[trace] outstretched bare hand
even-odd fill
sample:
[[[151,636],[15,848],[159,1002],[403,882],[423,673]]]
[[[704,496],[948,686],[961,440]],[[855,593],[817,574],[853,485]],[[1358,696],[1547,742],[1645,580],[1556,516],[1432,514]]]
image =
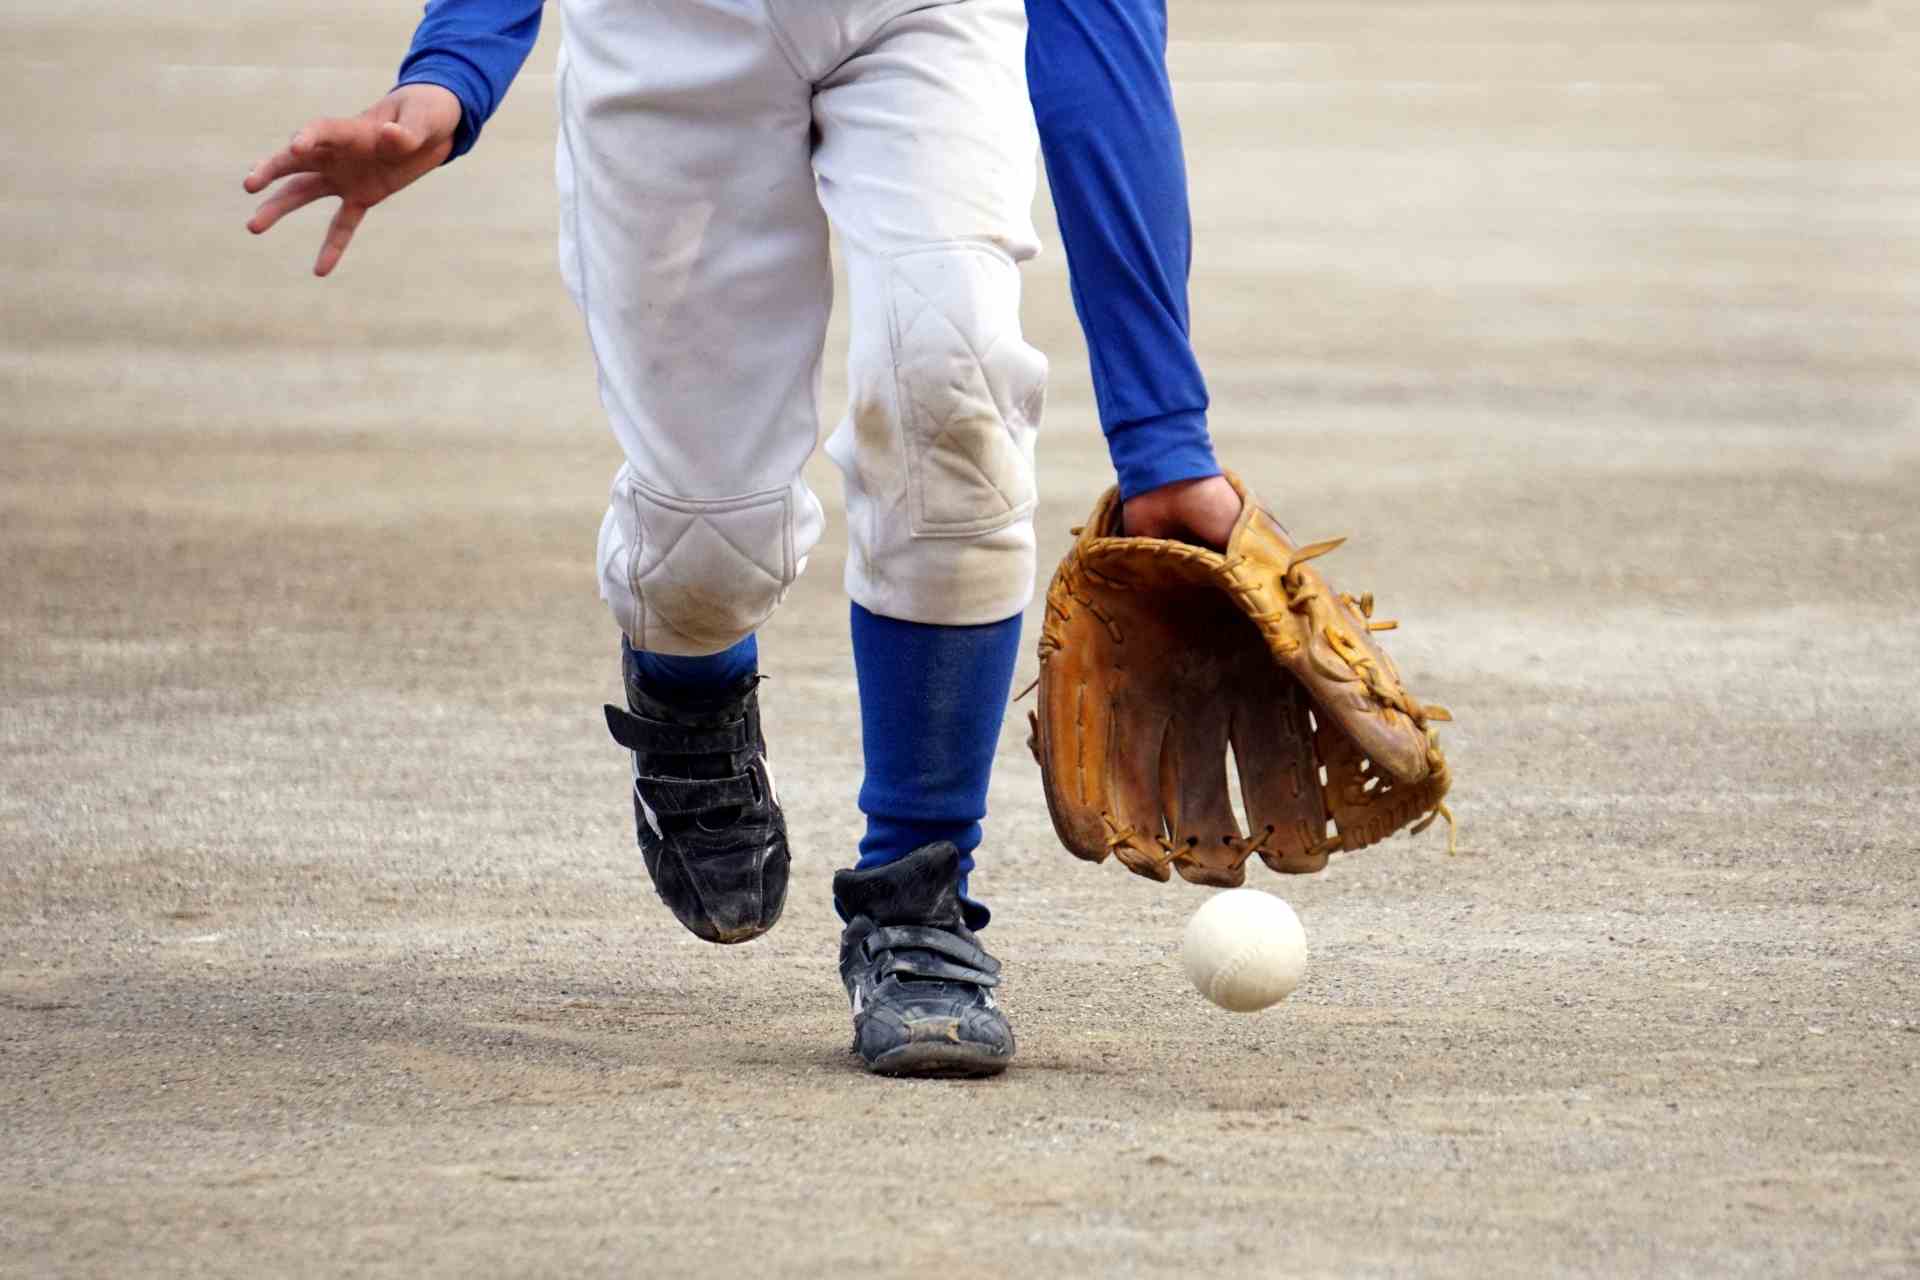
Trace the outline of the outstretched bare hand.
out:
[[[1193,543],[1222,551],[1243,508],[1239,493],[1221,476],[1212,477],[1176,482],[1139,494],[1122,504],[1122,528],[1128,536],[1163,538]]]
[[[441,164],[450,152],[463,109],[453,93],[437,85],[408,84],[393,91],[357,117],[316,119],[299,130],[285,147],[258,163],[242,183],[245,190],[256,195],[279,181],[279,186],[260,204],[246,225],[253,234],[262,234],[289,213],[326,196],[342,201],[331,221],[314,266],[315,275],[325,277],[335,268],[368,210]]]

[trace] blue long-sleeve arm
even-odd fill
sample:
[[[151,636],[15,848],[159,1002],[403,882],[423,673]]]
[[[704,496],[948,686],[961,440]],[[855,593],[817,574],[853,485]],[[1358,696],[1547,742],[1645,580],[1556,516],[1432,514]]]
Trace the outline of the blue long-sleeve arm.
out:
[[[1207,426],[1208,392],[1190,341],[1187,284],[1192,242],[1185,163],[1166,64],[1166,0],[1027,0],[1029,85],[1060,230],[1068,258],[1072,296],[1088,346],[1100,420],[1126,498],[1171,482],[1219,474]]]
[[[449,159],[457,158],[472,148],[483,126],[499,106],[538,38],[543,0],[429,0],[395,84],[434,83],[454,93],[462,105],[462,117]]]

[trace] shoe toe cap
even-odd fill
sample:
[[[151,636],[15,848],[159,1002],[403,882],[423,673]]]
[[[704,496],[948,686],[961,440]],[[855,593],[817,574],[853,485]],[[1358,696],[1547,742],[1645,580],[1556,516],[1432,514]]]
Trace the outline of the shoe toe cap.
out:
[[[783,841],[774,840],[753,848],[718,851],[666,851],[653,868],[658,893],[685,927],[706,941],[725,944],[748,941],[768,931],[780,917],[786,899],[789,858]]]
[[[869,1009],[858,1021],[855,1046],[862,1058],[872,1065],[910,1046],[951,1046],[968,1054],[991,1058],[1011,1057],[1015,1047],[1011,1027],[998,1010],[990,1007],[900,1008],[882,1006]]]

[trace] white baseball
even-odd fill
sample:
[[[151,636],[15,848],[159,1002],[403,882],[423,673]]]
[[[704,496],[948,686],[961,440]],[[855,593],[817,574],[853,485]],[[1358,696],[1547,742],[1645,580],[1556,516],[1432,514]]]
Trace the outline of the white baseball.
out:
[[[1189,977],[1197,989],[1214,1004],[1232,1012],[1251,1012],[1270,1007],[1296,989],[1306,966],[1307,952],[1305,932],[1293,908],[1281,898],[1260,891],[1242,888],[1223,891],[1210,898],[1194,914],[1183,936],[1183,963]]]

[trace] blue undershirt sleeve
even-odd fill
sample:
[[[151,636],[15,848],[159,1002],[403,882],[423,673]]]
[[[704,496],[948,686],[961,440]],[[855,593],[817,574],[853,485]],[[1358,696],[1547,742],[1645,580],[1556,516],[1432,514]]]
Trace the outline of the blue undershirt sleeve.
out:
[[[395,84],[434,83],[454,93],[462,105],[462,117],[449,161],[470,151],[487,119],[495,112],[537,40],[543,0],[429,0]]]
[[[1207,428],[1208,392],[1190,341],[1187,284],[1191,253],[1191,232],[1184,157],[1166,64],[1166,0],[1027,0],[1029,86],[1070,275],[1072,296],[1088,347],[1100,421],[1125,498],[1171,482],[1220,474]]]

